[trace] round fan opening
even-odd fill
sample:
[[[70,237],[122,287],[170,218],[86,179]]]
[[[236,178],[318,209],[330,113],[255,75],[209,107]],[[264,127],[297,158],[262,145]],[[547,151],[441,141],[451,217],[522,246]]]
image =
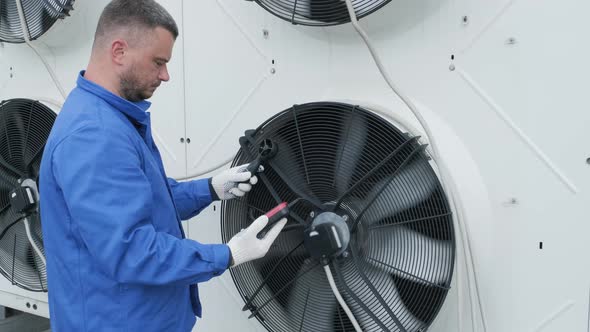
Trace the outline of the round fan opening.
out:
[[[23,11],[27,28],[29,32],[29,38],[33,40],[37,39],[49,30],[57,21],[66,17],[73,8],[74,0],[21,0]],[[11,43],[25,43],[24,33],[22,28],[17,5],[17,0],[2,0],[0,3],[0,41]]]
[[[319,102],[294,106],[276,115],[240,139],[241,148],[234,160],[233,165],[251,162],[269,142],[277,146],[276,155],[267,161],[259,182],[245,198],[227,201],[222,204],[222,237],[225,242],[257,218],[284,200],[290,207],[289,221],[265,257],[231,269],[231,275],[245,303],[244,307],[270,331],[354,331],[353,326],[335,298],[324,272],[323,264],[329,264],[338,289],[364,331],[422,331],[428,328],[438,313],[450,288],[455,254],[455,243],[451,210],[441,184],[418,137],[413,137],[366,109],[344,103]],[[307,242],[311,230],[327,222],[348,236],[341,249],[328,256],[318,255],[317,248]]]
[[[341,0],[255,0],[260,6],[272,14],[293,24],[297,24],[311,26],[326,26],[337,25],[350,22],[350,18],[345,1]],[[387,4],[391,0],[352,0],[352,5],[355,11],[357,18],[360,19],[374,12]]]
[[[14,189],[25,186],[31,188],[34,194],[38,196],[38,189],[39,171],[44,147],[55,119],[56,115],[50,108],[37,101],[28,99],[11,99],[0,102],[0,271],[9,281],[18,286],[31,291],[47,291],[46,270],[43,263],[35,252],[26,234],[23,218],[27,217],[31,226],[31,235],[37,246],[43,251],[41,223],[38,206],[25,215],[18,213],[11,204],[10,194]]]

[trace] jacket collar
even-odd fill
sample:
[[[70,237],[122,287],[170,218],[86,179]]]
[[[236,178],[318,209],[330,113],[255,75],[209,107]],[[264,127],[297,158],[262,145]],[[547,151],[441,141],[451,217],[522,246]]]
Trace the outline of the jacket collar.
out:
[[[128,118],[146,126],[149,126],[149,115],[147,111],[151,105],[151,103],[147,101],[132,102],[114,94],[97,84],[84,78],[85,71],[83,69],[79,74],[77,81],[77,85],[82,89],[93,94],[107,102],[117,110],[125,114]]]

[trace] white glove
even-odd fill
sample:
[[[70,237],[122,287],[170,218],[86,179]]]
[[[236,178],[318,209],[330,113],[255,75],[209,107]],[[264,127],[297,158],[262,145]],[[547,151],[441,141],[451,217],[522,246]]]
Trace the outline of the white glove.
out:
[[[227,244],[229,246],[232,258],[231,267],[265,256],[274,240],[276,239],[287,222],[286,217],[277,222],[266,234],[262,239],[257,238],[257,234],[268,224],[268,216],[262,215],[253,222],[248,228],[244,229],[233,237],[230,240]]]
[[[256,176],[252,176],[252,174],[246,170],[249,164],[246,164],[228,169],[213,177],[211,181],[211,185],[219,199],[224,200],[232,199],[236,197],[241,197],[251,190],[252,186],[256,184],[258,180]]]

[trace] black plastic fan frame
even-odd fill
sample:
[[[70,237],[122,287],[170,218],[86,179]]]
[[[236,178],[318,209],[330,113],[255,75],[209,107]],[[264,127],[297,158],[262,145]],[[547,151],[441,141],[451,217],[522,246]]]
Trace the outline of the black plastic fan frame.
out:
[[[441,184],[419,139],[401,131],[389,122],[360,106],[331,102],[315,102],[292,107],[272,117],[240,139],[240,148],[232,165],[243,164],[255,159],[260,143],[270,140],[279,147],[276,156],[267,162],[264,172],[259,174],[262,183],[255,186],[246,197],[222,202],[222,237],[225,243],[255,219],[281,202],[288,201],[290,209],[289,221],[265,257],[230,269],[231,275],[245,303],[244,307],[270,331],[354,331],[353,325],[338,304],[329,286],[322,265],[329,263],[339,290],[364,331],[425,331],[438,313],[450,288],[455,257],[455,242],[451,209]],[[345,220],[350,232],[350,243],[342,254],[323,261],[313,258],[304,242],[305,233],[321,213],[335,213]]]
[[[47,291],[46,267],[34,251],[28,239],[23,221],[25,215],[18,213],[10,204],[9,193],[14,189],[20,186],[26,185],[37,190],[39,183],[39,171],[44,147],[57,114],[39,101],[27,99],[11,99],[0,102],[0,273],[4,276],[13,284],[31,291]],[[27,215],[31,228],[32,238],[43,253],[41,222],[38,207]]]
[[[268,12],[290,23],[309,26],[330,26],[342,24],[350,22],[350,19],[345,0],[253,0]],[[385,6],[391,0],[352,0],[352,4],[358,20],[365,17]]]
[[[10,43],[25,43],[24,31],[22,29],[16,1],[21,1],[26,24],[29,34],[30,40],[35,40],[47,32],[58,20],[63,19],[68,16],[73,9],[74,0],[2,0],[0,3],[0,41]]]

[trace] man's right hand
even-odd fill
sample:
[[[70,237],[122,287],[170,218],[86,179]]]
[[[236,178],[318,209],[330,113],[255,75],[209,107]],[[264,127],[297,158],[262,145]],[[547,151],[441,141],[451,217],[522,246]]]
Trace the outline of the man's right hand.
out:
[[[277,222],[266,234],[263,238],[259,239],[256,235],[265,228],[268,222],[268,216],[262,215],[253,222],[248,228],[244,229],[233,237],[230,240],[227,244],[230,248],[232,259],[230,266],[231,267],[265,256],[271,245],[276,239],[287,222],[286,217]]]

